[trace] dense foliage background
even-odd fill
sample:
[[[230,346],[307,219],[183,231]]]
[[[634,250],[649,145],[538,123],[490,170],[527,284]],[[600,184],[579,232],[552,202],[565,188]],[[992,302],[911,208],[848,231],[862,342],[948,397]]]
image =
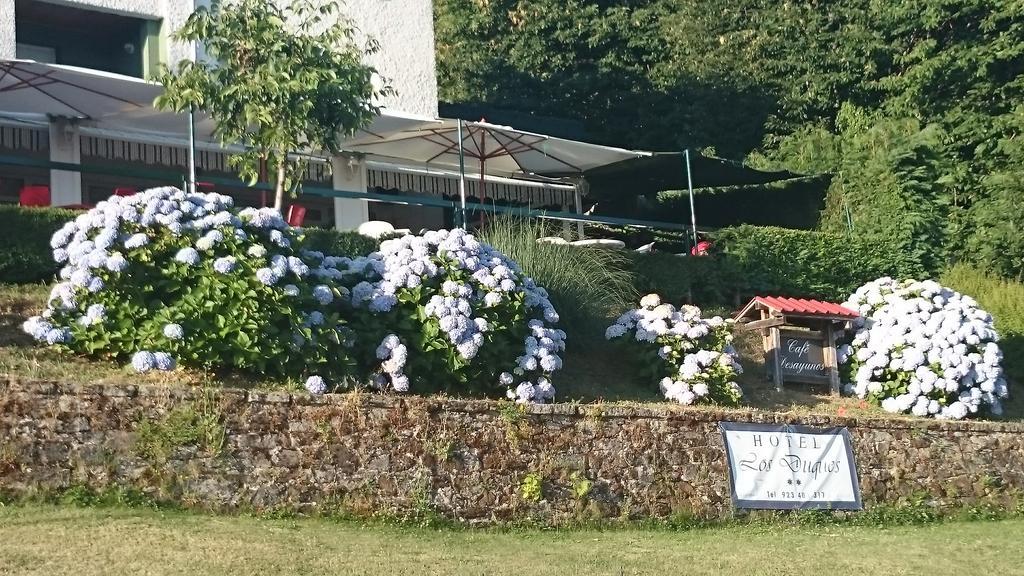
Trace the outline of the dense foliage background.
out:
[[[439,0],[435,2],[439,87],[443,101],[491,104],[511,109],[583,120],[593,141],[659,149],[710,148],[720,155],[746,159],[755,166],[833,175],[820,227],[830,232],[851,232],[906,250],[931,272],[952,261],[968,261],[1005,277],[1024,276],[1024,66],[1024,0],[921,0],[901,3],[843,0],[837,2],[750,0],[699,2],[678,0]]]

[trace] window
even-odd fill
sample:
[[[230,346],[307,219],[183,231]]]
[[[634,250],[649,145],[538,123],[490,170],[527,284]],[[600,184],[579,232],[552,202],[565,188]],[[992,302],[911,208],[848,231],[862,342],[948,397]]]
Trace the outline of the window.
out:
[[[132,17],[34,0],[15,0],[15,20],[17,51],[17,57],[44,62],[71,65],[144,78],[154,71],[160,60],[162,31],[161,21]]]

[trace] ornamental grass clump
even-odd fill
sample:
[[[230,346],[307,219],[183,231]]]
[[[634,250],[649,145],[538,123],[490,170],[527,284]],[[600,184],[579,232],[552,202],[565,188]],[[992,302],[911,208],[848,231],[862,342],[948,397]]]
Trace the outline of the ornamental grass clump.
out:
[[[844,305],[862,314],[851,341],[838,349],[839,358],[847,382],[846,391],[876,403],[887,411],[946,419],[959,419],[989,413],[995,415],[1002,414],[1002,400],[1008,397],[1008,386],[1001,367],[1002,355],[991,315],[978,307],[975,300],[932,281],[899,281],[886,277],[868,283],[858,289]]]
[[[656,381],[666,398],[685,405],[700,404],[736,405],[742,396],[742,391],[734,379],[743,371],[736,358],[736,351],[732,346],[729,322],[718,316],[703,318],[698,307],[684,305],[679,308],[667,303],[662,303],[659,296],[651,294],[641,299],[639,308],[628,311],[606,330],[605,336],[608,340],[623,339],[637,357],[640,368],[652,381]]]
[[[45,311],[24,323],[24,329],[38,341],[89,356],[128,360],[136,371],[171,370],[178,364],[203,368],[248,370],[276,376],[301,376],[313,371],[337,378],[349,374],[354,365],[348,351],[354,340],[337,302],[348,300],[349,292],[340,280],[368,265],[368,261],[332,258],[301,250],[300,232],[289,227],[275,210],[249,208],[234,212],[230,196],[188,193],[172,188],[158,188],[128,197],[112,197],[63,226],[52,236],[53,259],[62,266]]]
[[[519,402],[545,402],[553,399],[555,390],[550,381],[551,374],[561,368],[566,334],[553,326],[559,319],[546,290],[524,275],[516,264],[494,249],[462,230],[443,230],[385,241],[371,257],[378,264],[372,277],[352,287],[352,305],[371,314],[359,320],[358,333],[376,343],[369,360],[377,386],[403,392],[413,386],[419,391],[440,390],[451,392],[504,390],[508,397]]]

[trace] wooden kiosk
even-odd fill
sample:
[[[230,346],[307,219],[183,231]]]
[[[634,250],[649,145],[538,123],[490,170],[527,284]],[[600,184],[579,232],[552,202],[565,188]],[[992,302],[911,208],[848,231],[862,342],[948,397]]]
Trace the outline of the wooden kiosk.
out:
[[[840,391],[836,345],[836,339],[859,314],[838,304],[810,300],[781,297],[758,296],[752,299],[735,317],[737,330],[761,330],[767,375],[774,383],[777,390],[781,392],[784,381],[818,384],[827,383],[832,394],[837,395]]]

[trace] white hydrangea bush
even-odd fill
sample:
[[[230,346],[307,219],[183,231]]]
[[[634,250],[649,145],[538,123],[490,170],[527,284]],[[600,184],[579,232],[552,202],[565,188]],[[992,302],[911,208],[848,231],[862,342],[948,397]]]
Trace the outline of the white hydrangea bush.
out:
[[[1008,386],[1001,365],[1002,355],[991,315],[980,308],[975,300],[932,281],[899,281],[886,277],[862,285],[843,305],[861,314],[850,342],[839,347],[838,353],[847,392],[873,402],[889,412],[944,419],[958,419],[987,414],[1002,414],[1002,400],[1008,397]]]
[[[37,340],[82,354],[116,359],[128,357],[137,372],[173,369],[177,364],[216,369],[228,368],[257,371],[264,374],[299,377],[313,371],[329,373],[335,378],[350,373],[354,365],[346,351],[354,341],[337,303],[349,299],[349,292],[340,280],[373,264],[363,259],[332,258],[300,250],[300,232],[289,227],[276,210],[248,208],[235,212],[230,196],[189,193],[173,188],[158,188],[127,197],[111,197],[59,229],[51,239],[54,260],[63,265],[44,312],[28,320],[23,328]]]
[[[377,341],[373,359],[378,365],[374,375],[377,386],[401,391],[409,389],[412,380],[417,390],[465,391],[502,389],[509,398],[521,403],[553,401],[555,392],[550,376],[562,367],[561,353],[565,350],[566,332],[554,327],[559,319],[545,289],[536,285],[514,262],[465,231],[456,229],[435,231],[385,241],[370,258],[380,263],[366,280],[352,287],[353,305],[375,314],[357,329]]]
[[[638,360],[638,364],[659,386],[666,399],[686,405],[700,404],[738,405],[743,393],[735,378],[743,372],[732,344],[730,322],[718,316],[703,318],[700,308],[685,305],[678,308],[668,303],[662,303],[659,295],[651,294],[642,298],[639,307],[623,314],[606,331],[606,340],[621,339],[629,345]]]

